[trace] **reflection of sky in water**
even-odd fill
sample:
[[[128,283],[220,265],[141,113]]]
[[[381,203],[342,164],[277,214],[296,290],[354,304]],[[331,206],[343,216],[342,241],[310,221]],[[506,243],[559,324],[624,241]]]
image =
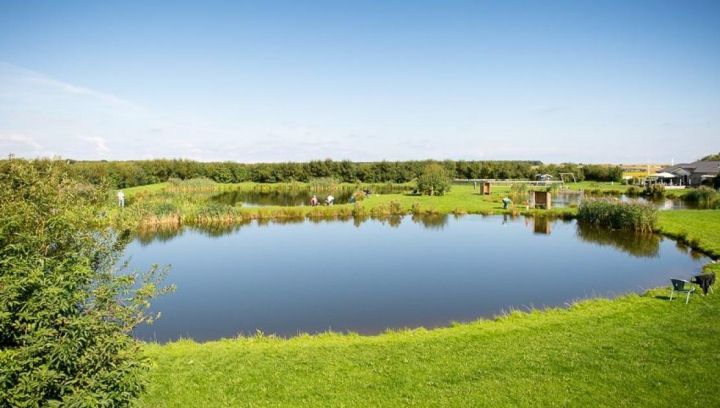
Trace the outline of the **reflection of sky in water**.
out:
[[[462,217],[446,216],[423,220],[406,217],[392,220],[340,221],[252,224],[210,231],[187,230],[143,237],[144,243],[136,240],[126,250],[134,265],[142,269],[154,263],[173,265],[167,282],[177,283],[177,292],[156,300],[154,308],[162,312],[162,318],[152,326],[140,328],[137,333],[141,338],[163,341],[184,336],[204,340],[260,331],[283,335],[330,330],[376,333],[387,328],[447,325],[450,321],[465,321],[496,314],[513,307],[561,305],[571,300],[595,295],[608,296],[667,284],[670,277],[690,277],[707,260],[703,256],[689,257],[687,249],[661,237],[640,238],[630,233],[579,229],[573,221],[552,221],[504,216],[486,217],[471,215]]]
[[[660,210],[674,210],[690,208],[696,209],[701,207],[701,206],[688,203],[681,199],[675,199],[665,198],[649,200],[643,197],[632,197],[625,195],[621,195],[616,197],[612,196],[592,196],[592,198],[615,199],[624,202],[630,202],[649,203],[651,204]],[[582,194],[559,192],[552,194],[552,200],[553,206],[560,208],[566,207],[577,206],[586,198],[589,197]]]

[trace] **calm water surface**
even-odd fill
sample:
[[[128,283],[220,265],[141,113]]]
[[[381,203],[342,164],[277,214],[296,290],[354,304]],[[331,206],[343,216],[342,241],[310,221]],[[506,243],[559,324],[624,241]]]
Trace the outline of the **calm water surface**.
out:
[[[612,296],[667,284],[670,277],[690,277],[707,259],[659,236],[639,237],[632,234],[580,228],[573,222],[547,221],[497,216],[468,216],[458,218],[442,216],[419,221],[408,217],[383,222],[371,220],[359,223],[337,221],[314,223],[247,225],[227,231],[205,232],[191,229],[135,239],[126,250],[133,266],[145,268],[154,263],[173,265],[167,281],[177,285],[177,292],[154,301],[154,309],[162,312],[162,318],[151,326],[142,326],[135,334],[142,339],[164,341],[185,337],[206,340],[262,331],[287,336],[303,332],[315,333],[328,330],[376,333],[388,328],[445,326],[453,321],[466,321],[495,315],[511,308],[554,306],[589,296]]]

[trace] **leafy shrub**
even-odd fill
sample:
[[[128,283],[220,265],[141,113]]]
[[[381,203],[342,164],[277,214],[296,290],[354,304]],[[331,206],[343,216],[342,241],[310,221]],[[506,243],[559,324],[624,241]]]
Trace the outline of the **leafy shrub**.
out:
[[[129,235],[114,236],[100,221],[98,214],[107,196],[107,190],[87,187],[68,177],[64,163],[55,161],[36,161],[10,160],[0,164],[0,406],[126,406],[143,390],[142,375],[147,366],[138,343],[129,335],[136,325],[154,318],[145,313],[150,298],[165,290],[159,287],[157,269],[143,275],[132,273],[119,274],[112,268]]]
[[[643,232],[650,232],[654,230],[657,224],[657,209],[650,205],[641,203],[625,203],[617,201],[597,200],[589,200],[584,202],[579,206],[578,213],[578,220],[583,223],[616,229],[633,230]]]
[[[665,192],[665,187],[661,184],[650,184],[646,185],[643,191],[643,195],[650,198],[660,198],[664,196]]]
[[[434,196],[441,196],[450,190],[450,176],[448,172],[444,167],[437,164],[431,164],[426,166],[421,175],[417,179],[417,189],[420,194]]]
[[[641,195],[642,191],[640,188],[634,185],[630,185],[626,191],[626,194],[629,196],[637,196]]]

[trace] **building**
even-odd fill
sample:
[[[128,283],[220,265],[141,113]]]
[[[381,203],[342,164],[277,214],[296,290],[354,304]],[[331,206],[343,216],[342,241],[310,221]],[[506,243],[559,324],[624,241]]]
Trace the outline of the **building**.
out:
[[[684,163],[675,165],[661,169],[657,174],[658,178],[662,180],[663,184],[681,186],[698,186],[705,181],[712,180],[720,174],[720,161],[699,161],[691,163]]]

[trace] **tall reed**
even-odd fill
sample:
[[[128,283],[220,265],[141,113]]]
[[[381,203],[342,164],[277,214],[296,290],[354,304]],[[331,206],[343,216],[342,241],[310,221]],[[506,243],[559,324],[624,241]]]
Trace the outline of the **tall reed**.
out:
[[[633,203],[624,203],[619,201],[599,200],[586,200],[580,206],[578,210],[578,219],[581,223],[612,228],[614,229],[633,230],[641,232],[651,232],[656,228],[657,222],[657,209],[648,204],[632,202]]]

